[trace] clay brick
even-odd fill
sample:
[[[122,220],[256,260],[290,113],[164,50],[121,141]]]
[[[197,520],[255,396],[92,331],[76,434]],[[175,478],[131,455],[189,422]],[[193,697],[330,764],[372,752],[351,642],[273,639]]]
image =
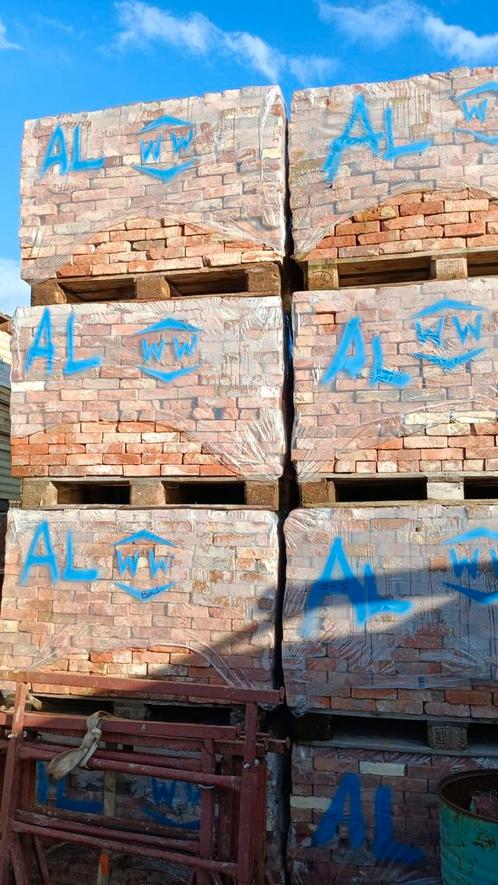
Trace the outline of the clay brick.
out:
[[[14,332],[14,361],[11,406],[14,464],[19,476],[35,474],[34,467],[53,468],[50,476],[73,476],[88,475],[125,476],[169,475],[192,476],[191,463],[203,465],[195,472],[204,476],[226,475],[250,479],[277,479],[281,475],[285,445],[282,391],[284,380],[284,320],[279,296],[235,298],[216,297],[51,307],[53,342],[58,355],[52,375],[47,376],[45,360],[37,360],[27,372],[25,358],[44,309],[30,308],[18,310]],[[101,358],[100,366],[67,377],[64,373],[67,317],[74,316],[76,358]],[[190,324],[193,332],[137,333],[163,320]],[[139,292],[166,294],[155,275],[145,275]],[[67,409],[67,420],[61,433],[61,409]],[[166,379],[153,375],[157,371],[166,373]],[[227,393],[227,372],[230,378],[230,394]],[[45,429],[40,438],[34,431]],[[60,408],[53,407],[60,398]]]
[[[420,215],[433,215],[444,212],[444,202],[440,200],[441,201],[429,202],[425,202],[403,203],[400,207],[400,212],[401,216]]]
[[[262,87],[227,91],[205,97],[195,97],[134,104],[83,114],[69,114],[27,121],[23,140],[21,217],[22,275],[29,282],[39,282],[58,275],[62,277],[142,272],[201,266],[208,255],[219,266],[241,263],[237,252],[224,256],[224,243],[240,239],[240,229],[250,244],[252,256],[243,261],[266,261],[283,257],[285,248],[285,151],[286,125],[283,99],[278,87]],[[68,134],[81,125],[84,156],[105,158],[100,168],[81,168],[64,179],[62,165],[55,163],[44,173],[40,173],[56,126]],[[151,146],[157,135],[161,135],[159,166],[163,169],[182,163],[178,173],[166,186],[155,182],[141,167],[147,168],[152,159],[141,155],[141,129],[158,118],[169,116],[190,121],[191,127],[165,127],[150,139]],[[185,244],[172,244],[168,238],[180,237],[185,224],[185,235],[205,234],[205,249],[193,243],[186,259]],[[171,150],[171,137],[176,130],[185,141],[178,159]],[[150,248],[166,236],[168,240],[165,250]],[[158,267],[157,261],[172,261],[174,265]],[[123,244],[123,251],[115,251],[116,244]],[[148,258],[148,250],[160,253]],[[199,264],[190,263],[198,254]],[[230,133],[225,126],[230,118]]]
[[[498,530],[498,505],[491,503],[432,504],[428,502],[404,504],[325,506],[292,511],[284,526],[286,549],[286,585],[284,597],[282,659],[287,702],[292,709],[430,716],[447,719],[487,716],[492,704],[491,689],[476,683],[480,673],[485,684],[493,661],[493,634],[488,607],[475,601],[469,609],[469,595],[457,589],[462,580],[457,561],[476,561],[477,569],[469,588],[484,597],[490,592],[488,576],[493,561],[489,541],[451,542],[467,533]],[[469,685],[454,686],[453,679],[457,670],[463,683],[466,660]],[[372,609],[362,601],[369,592],[375,600]],[[474,670],[478,660],[479,674]]]
[[[429,750],[419,752],[407,745],[406,751],[372,749],[355,745],[344,749],[328,745],[294,743],[292,751],[292,791],[290,799],[290,826],[287,850],[288,870],[292,881],[320,883],[382,882],[387,876],[391,882],[403,882],[407,875],[415,880],[440,880],[439,844],[439,786],[442,780],[455,773],[495,767],[495,758],[467,753],[436,753]],[[349,817],[345,817],[333,837],[319,845],[312,843],[317,836],[317,831],[333,801],[339,806],[342,794],[358,795],[362,829],[354,832],[360,843],[351,848],[351,831]],[[386,862],[376,857],[374,850],[374,835],[379,826],[378,808],[383,789],[390,789],[390,823],[393,841],[398,850],[389,859],[386,874]],[[409,856],[410,862],[408,875],[406,861]]]
[[[481,68],[452,71],[435,77],[417,77],[391,82],[352,84],[301,90],[294,93],[289,128],[289,181],[295,255],[301,260],[319,251],[320,240],[341,224],[341,232],[346,232],[349,217],[354,224],[381,220],[385,230],[444,225],[444,214],[497,211],[489,199],[498,197],[498,183],[495,145],[472,137],[472,121],[466,121],[459,98],[467,89],[483,86],[495,75],[495,69]],[[380,133],[379,150],[374,152],[368,143],[346,144],[343,139],[353,115],[358,112],[360,97],[373,132]],[[384,150],[390,134],[385,131],[385,113],[388,108],[393,112],[391,137],[396,145],[406,146],[421,141],[430,143],[424,150],[391,156]],[[401,237],[416,251],[432,251],[427,239],[445,239],[441,229],[430,235]],[[472,248],[477,246],[478,234],[471,228],[461,235],[465,239],[472,237]],[[488,135],[493,135],[491,120],[479,124]],[[367,255],[358,243],[355,254],[358,258]],[[468,218],[446,221],[450,224],[466,223]],[[458,247],[447,243],[441,246],[442,251]],[[497,245],[489,240],[482,240],[481,246]],[[389,254],[371,242],[379,248],[370,254]],[[485,237],[496,236],[489,229]]]
[[[453,274],[464,274],[465,262],[445,256],[433,260],[433,272],[449,277],[411,285],[347,288],[293,294],[294,423],[291,455],[300,482],[316,481],[339,472],[396,474],[407,473],[459,472],[468,469],[482,469],[482,462],[498,460],[495,428],[486,406],[488,385],[493,383],[493,355],[495,351],[495,320],[496,287],[492,278],[452,280]],[[457,330],[467,327],[467,336],[475,321],[479,323],[479,346],[484,348],[463,366],[438,365],[441,355],[465,354],[471,346],[468,338],[462,343]],[[346,334],[350,334],[349,348],[335,374],[324,384]],[[429,310],[443,302],[461,301],[462,310],[456,308],[419,318],[417,313]],[[375,339],[382,350],[381,365],[388,373],[379,379],[373,375]],[[441,346],[419,337],[441,322]],[[356,346],[362,348],[360,369],[350,377],[347,360],[356,353]],[[401,389],[390,383],[391,373],[406,373]],[[477,311],[465,312],[469,303],[476,305],[482,318],[477,321]],[[358,453],[365,448],[372,454],[360,457]],[[354,335],[352,323],[362,323]],[[465,467],[468,460],[474,463],[474,468]]]
[[[225,658],[249,682],[269,687],[272,682],[274,589],[277,585],[279,550],[276,514],[246,509],[217,510],[161,509],[111,509],[101,510],[77,510],[39,511],[11,510],[6,545],[8,568],[3,587],[2,603],[6,611],[17,610],[18,644],[11,650],[10,620],[0,613],[0,665],[16,669],[19,657],[30,658],[33,664],[53,646],[54,636],[43,633],[44,627],[57,625],[57,643],[62,661],[71,660],[77,673],[79,660],[92,665],[81,672],[114,672],[106,664],[120,664],[122,676],[133,675],[135,665],[123,653],[126,649],[161,645],[166,652],[182,653],[187,678],[191,651],[206,658],[206,647],[214,651],[202,681],[219,681],[215,655]],[[48,567],[33,566],[21,586],[18,579],[30,543],[46,520],[60,567],[59,575],[54,578]],[[69,584],[61,577],[68,532],[72,532],[75,568],[98,569],[97,577],[83,576]],[[231,618],[209,617],[210,609],[228,608],[225,601],[236,602],[245,631],[233,630]],[[52,610],[35,604],[48,593],[55,602]],[[151,557],[163,557],[163,568],[159,573],[150,566]],[[160,541],[134,539],[137,532],[152,532]],[[121,565],[117,549],[122,551],[123,562],[136,562],[134,574]],[[169,675],[171,669],[165,659],[159,675]],[[149,652],[148,664],[155,662],[154,654]],[[244,647],[250,647],[250,657],[244,656]],[[186,615],[177,613],[181,605]]]

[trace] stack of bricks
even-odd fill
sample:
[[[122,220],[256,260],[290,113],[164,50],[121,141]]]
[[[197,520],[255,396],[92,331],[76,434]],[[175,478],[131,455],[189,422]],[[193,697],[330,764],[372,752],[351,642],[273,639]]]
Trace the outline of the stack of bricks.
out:
[[[477,266],[492,268],[497,226],[498,160],[494,114],[495,69],[457,70],[449,74],[296,93],[289,131],[289,181],[295,257],[306,269],[309,290],[293,295],[294,422],[291,452],[303,504],[285,519],[286,577],[282,624],[278,517],[267,508],[169,508],[163,492],[169,480],[279,481],[286,464],[284,329],[280,298],[220,297],[174,300],[176,272],[186,280],[228,272],[220,296],[234,269],[283,260],[285,248],[285,114],[279,89],[252,89],[28,123],[22,156],[22,275],[36,286],[36,307],[19,313],[14,326],[14,466],[24,483],[25,510],[10,516],[2,616],[2,656],[9,666],[31,666],[43,658],[75,672],[233,681],[268,687],[283,673],[290,710],[302,718],[294,754],[288,870],[293,884],[410,882],[435,873],[437,862],[436,784],[444,774],[469,765],[494,764],[465,749],[470,725],[494,720],[496,701],[497,504],[464,502],[464,481],[498,469],[494,350],[496,334],[495,288],[490,280],[466,278]],[[131,483],[131,509],[60,508],[60,487],[98,479],[113,484]],[[428,730],[412,755],[370,747],[360,724],[374,719]],[[396,481],[389,504],[335,504],[335,481],[364,481]],[[131,304],[75,305],[67,301],[104,298],[114,279],[130,281]],[[426,479],[429,501],[402,505],[401,482]],[[342,720],[342,740],[319,742],[310,723],[319,719],[324,733]],[[394,263],[379,287],[360,287],[367,267],[382,276],[390,255]],[[340,288],[345,261],[357,288]],[[427,282],[416,259],[429,255]]]
[[[486,193],[465,188],[460,191],[415,191],[390,197],[377,206],[357,212],[350,218],[333,226],[328,234],[322,238],[305,258],[312,259],[356,258],[382,256],[398,256],[416,252],[440,252],[460,250],[473,250],[485,247],[498,248],[498,205],[496,200],[489,197]]]
[[[442,777],[460,768],[498,764],[473,750],[471,723],[494,723],[498,700],[494,614],[498,588],[495,547],[498,536],[497,504],[464,501],[469,486],[498,468],[498,416],[495,390],[496,288],[492,279],[466,278],[494,266],[497,241],[498,158],[493,94],[498,84],[497,69],[461,70],[404,81],[301,91],[294,96],[289,145],[289,180],[295,257],[304,267],[308,291],[293,294],[294,422],[291,448],[303,506],[285,521],[286,561],[282,656],[287,702],[299,719],[299,742],[294,745],[288,870],[293,883],[416,882],[438,875],[438,784]],[[407,481],[414,480],[429,500],[408,502]]]
[[[21,171],[21,241],[23,278],[31,283],[54,277],[94,276],[213,267],[283,258],[285,230],[284,204],[285,192],[285,115],[282,95],[278,87],[238,89],[196,98],[135,104],[91,113],[46,118],[26,122]]]
[[[378,475],[468,473],[498,469],[498,416],[494,382],[498,368],[498,350],[495,355],[497,285],[492,278],[455,281],[430,281],[423,284],[296,293],[293,297],[295,404],[296,413],[292,455],[300,482],[313,481],[336,474]]]
[[[297,745],[293,748],[291,813],[292,817],[288,848],[289,868],[292,882],[297,884],[326,882],[335,885],[360,882],[365,885],[401,883],[439,882],[439,783],[452,774],[479,768],[498,768],[498,758],[491,747],[485,755],[452,755],[426,752],[371,749],[342,749],[332,746]],[[347,821],[345,809],[349,806]]]
[[[283,659],[287,700],[292,709],[397,716],[447,717],[486,722],[495,719],[498,685],[494,686],[498,640],[493,625],[494,611],[488,591],[495,551],[493,538],[498,529],[498,504],[447,505],[415,504],[411,506],[350,506],[295,510],[286,521],[287,572],[284,618]],[[466,562],[476,563],[472,580],[464,576]]]
[[[469,237],[493,237],[492,223],[497,219],[492,200],[498,198],[498,161],[494,139],[497,123],[494,102],[496,68],[465,69],[461,68],[446,74],[417,77],[400,81],[304,90],[294,94],[289,134],[289,176],[295,252],[297,259],[314,258],[331,248],[329,257],[371,255],[462,248]],[[480,246],[494,246],[497,242],[486,239]],[[372,222],[369,230],[355,227]],[[471,218],[472,212],[483,214]],[[437,223],[430,217],[439,216]]]
[[[132,274],[146,272],[163,272],[175,270],[193,270],[206,267],[217,268],[261,261],[280,260],[281,255],[269,245],[240,237],[229,239],[222,235],[214,233],[205,225],[177,223],[165,217],[160,219],[150,218],[138,218],[115,224],[107,230],[91,235],[88,241],[76,247],[70,261],[57,269],[57,276],[61,281],[74,277],[97,277],[109,274]]]
[[[3,668],[34,668],[42,658],[56,661],[71,672],[181,679],[225,684],[237,680],[267,688],[273,685],[273,632],[278,564],[277,514],[237,509],[69,509],[46,511],[13,510],[9,517],[2,607],[1,662]]]
[[[278,296],[259,298],[216,297],[141,303],[127,302],[21,309],[14,320],[12,387],[12,461],[16,477],[105,477],[112,478],[225,477],[272,481],[281,476],[285,451],[285,434],[281,401],[284,372],[284,326],[281,302]],[[36,358],[38,337],[42,328],[49,329],[54,359]],[[76,373],[68,372],[68,346],[75,348],[77,359],[90,361]]]
[[[278,681],[279,656],[274,644],[279,592],[278,492],[287,447],[282,400],[285,370],[284,317],[280,293],[280,269],[285,251],[285,109],[279,87],[242,89],[183,100],[165,101],[27,122],[22,157],[22,276],[32,287],[32,307],[19,310],[14,321],[12,431],[14,473],[23,480],[22,509],[9,513],[0,630],[0,666],[10,669],[43,667],[77,673],[270,688]],[[270,763],[268,825],[275,833],[270,840],[268,862],[279,882],[283,875],[280,838],[281,763]],[[145,863],[122,871],[123,882],[174,881],[184,873]],[[194,506],[173,506],[165,487],[192,482]],[[115,811],[134,818],[141,783],[136,780]],[[75,868],[71,851],[71,874],[95,880],[95,865],[87,857]],[[230,488],[243,484],[246,506],[231,504]],[[131,488],[130,506],[111,506],[126,483]],[[173,803],[164,798],[152,808],[158,823]],[[92,490],[105,489],[105,508],[90,503]],[[67,869],[51,867],[51,881],[65,882]],[[48,693],[55,687],[39,683],[33,690]],[[186,802],[190,816],[200,813],[194,802]],[[78,806],[81,790],[68,803]],[[246,290],[237,297],[239,279]]]

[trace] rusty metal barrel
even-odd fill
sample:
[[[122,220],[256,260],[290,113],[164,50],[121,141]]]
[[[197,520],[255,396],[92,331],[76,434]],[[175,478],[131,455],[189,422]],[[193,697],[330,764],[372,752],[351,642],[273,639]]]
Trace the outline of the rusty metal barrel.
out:
[[[494,817],[495,810],[498,806],[498,770],[491,769],[463,773],[450,776],[443,781],[440,787],[440,834],[441,870],[443,885],[498,885],[498,816]]]

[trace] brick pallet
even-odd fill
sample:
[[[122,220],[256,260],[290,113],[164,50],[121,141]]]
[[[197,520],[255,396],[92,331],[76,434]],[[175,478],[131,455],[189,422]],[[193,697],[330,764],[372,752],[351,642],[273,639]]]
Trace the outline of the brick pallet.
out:
[[[392,286],[297,293],[293,297],[295,415],[292,456],[301,482],[342,474],[372,475],[473,473],[498,468],[496,441],[498,426],[493,381],[497,364],[495,353],[495,306],[497,286],[492,279],[476,278],[460,281],[433,281],[417,285]]]
[[[493,116],[471,114],[480,94],[482,100],[497,69],[459,69],[450,72],[398,81],[302,90],[294,94],[289,133],[289,181],[295,255],[299,260],[318,257],[323,249],[340,250],[330,258],[415,251],[438,251],[442,247],[465,248],[467,238],[486,237],[481,245],[496,246],[494,229],[485,226],[493,223],[495,210],[489,201],[498,197],[498,166],[495,148],[489,136],[493,134]],[[379,206],[388,207],[394,205],[379,217],[374,212]],[[411,207],[407,216],[395,206]],[[429,204],[429,221],[424,213],[423,203]],[[470,212],[483,212],[481,217],[470,218]],[[438,223],[430,221],[430,216],[440,216]],[[449,214],[462,213],[450,221]],[[374,226],[366,230],[361,226],[369,223]]]
[[[479,768],[498,768],[498,758],[492,746],[481,752],[477,749],[466,754],[436,752],[418,747],[416,741],[405,740],[405,749],[372,749],[368,742],[359,740],[349,747],[336,743],[307,745],[297,744],[293,746],[291,820],[288,850],[288,866],[292,883],[318,885],[326,881],[338,885],[360,881],[366,885],[387,885],[393,883],[439,882],[439,827],[438,788],[441,780],[452,773]]]
[[[188,478],[253,481],[246,502],[275,504],[285,456],[285,433],[282,403],[286,360],[284,318],[279,296],[261,298],[214,297],[136,304],[132,302],[22,309],[13,323],[12,460],[14,475],[26,478],[75,481],[79,478],[123,479],[135,488],[135,480],[157,477],[156,483],[142,484],[132,503],[168,503],[160,480]],[[48,504],[57,503],[47,493],[41,497]],[[218,488],[219,499],[223,502],[223,488]],[[50,348],[43,344],[50,336]],[[176,501],[172,491],[168,501]]]
[[[184,678],[188,681],[229,682],[234,681],[271,688],[274,680],[274,620],[278,594],[279,558],[276,515],[262,511],[240,510],[167,509],[106,509],[38,511],[14,510],[9,515],[0,633],[2,669],[18,669],[35,666],[41,659],[75,673]]]
[[[277,86],[235,90],[186,99],[135,104],[87,114],[65,115],[26,122],[21,171],[22,200],[21,213],[22,276],[27,282],[36,283],[52,278],[95,277],[234,266],[283,258],[285,227],[285,116],[282,95]]]
[[[494,503],[450,505],[423,503],[382,507],[345,505],[293,511],[284,524],[287,556],[282,655],[287,702],[297,713],[307,710],[392,716],[414,715],[428,720],[444,717],[466,721],[496,719],[496,635],[493,623],[494,590],[488,588],[495,562],[494,538],[498,536],[498,506]]]

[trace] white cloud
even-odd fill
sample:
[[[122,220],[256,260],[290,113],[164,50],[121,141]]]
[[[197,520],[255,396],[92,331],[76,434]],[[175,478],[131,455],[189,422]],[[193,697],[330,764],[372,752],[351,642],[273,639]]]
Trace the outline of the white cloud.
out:
[[[193,12],[183,18],[139,0],[124,0],[116,4],[120,28],[115,45],[122,50],[134,47],[146,48],[155,44],[161,44],[175,47],[178,51],[210,60],[219,55],[231,58],[238,63],[255,71],[271,81],[278,81],[284,74],[290,74],[301,83],[323,80],[335,67],[335,60],[319,56],[288,56],[258,36],[247,32],[222,30],[201,13]]]
[[[0,20],[0,50],[19,50],[23,48],[19,45],[14,43],[8,40],[6,34],[6,27]]]
[[[383,47],[393,43],[397,38],[410,33],[424,36],[434,50],[442,56],[460,63],[470,64],[483,63],[496,60],[498,52],[498,33],[489,34],[480,36],[473,31],[458,25],[447,24],[444,20],[434,14],[424,5],[414,0],[387,0],[371,4],[364,8],[348,4],[333,5],[325,0],[316,0],[320,19],[333,25],[350,40],[361,42],[366,41],[371,45]]]
[[[458,25],[448,25],[439,17],[432,15],[427,15],[423,22],[423,31],[434,47],[439,53],[445,56],[467,64],[487,62],[485,61],[496,62],[498,55],[498,33],[479,36],[474,32]]]
[[[180,48],[185,48],[194,54],[207,54],[209,50],[218,39],[219,30],[203,15],[199,13],[192,13],[183,19],[168,12],[143,2],[131,0],[126,0],[117,4],[119,20],[122,30],[118,36],[118,45],[125,47],[133,45],[145,46],[154,42],[160,42]]]
[[[374,5],[365,10],[349,5],[332,5],[324,0],[319,0],[318,5],[319,16],[322,20],[335,26],[339,31],[352,40],[366,40],[378,46],[385,46],[392,42],[399,36],[415,25],[416,18],[419,13],[419,6],[409,0],[392,0]]]
[[[260,38],[245,32],[223,33],[222,42],[228,53],[232,55],[242,64],[252,68],[272,80],[278,80],[287,63],[284,55]]]
[[[30,299],[30,287],[20,279],[18,262],[13,259],[7,258],[0,258],[0,312],[9,315],[13,313],[16,307],[29,305]]]
[[[337,68],[338,63],[336,60],[313,55],[311,56],[294,56],[288,59],[288,66],[290,71],[299,83],[314,82],[324,82],[329,75]]]

